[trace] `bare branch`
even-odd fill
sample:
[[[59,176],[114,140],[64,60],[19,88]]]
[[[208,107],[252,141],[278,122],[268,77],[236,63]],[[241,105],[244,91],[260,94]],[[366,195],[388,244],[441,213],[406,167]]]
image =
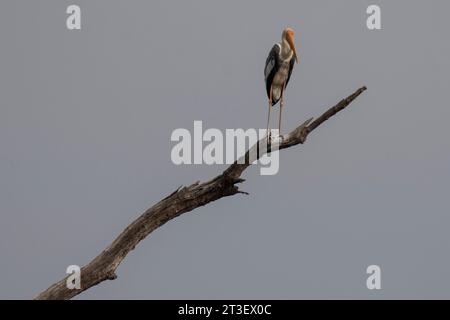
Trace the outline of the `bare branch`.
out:
[[[201,183],[197,182],[189,186],[179,188],[146,211],[126,228],[111,244],[89,263],[81,269],[81,289],[67,289],[66,284],[67,278],[60,280],[38,295],[35,299],[69,299],[94,286],[106,280],[117,279],[116,270],[127,254],[135,248],[137,244],[155,230],[170,220],[182,214],[224,197],[231,196],[239,193],[248,194],[240,189],[235,185],[246,181],[240,177],[252,161],[245,161],[242,165],[237,161],[226,169],[223,173],[209,181]],[[309,119],[285,136],[278,142],[272,143],[271,150],[275,148],[282,150],[305,142],[308,135],[320,125],[346,107],[362,93],[367,87],[362,87],[346,98],[342,100],[315,120]],[[248,150],[245,156],[248,160],[252,151],[261,150],[260,146],[268,143],[263,139],[254,146]],[[257,160],[267,152],[263,150],[256,154]]]

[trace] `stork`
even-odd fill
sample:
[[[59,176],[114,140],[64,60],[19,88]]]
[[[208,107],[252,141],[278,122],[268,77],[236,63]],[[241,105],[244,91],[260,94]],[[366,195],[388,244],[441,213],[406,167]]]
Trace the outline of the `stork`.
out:
[[[281,42],[274,45],[271,50],[267,58],[264,71],[266,90],[269,101],[269,105],[267,125],[267,135],[269,131],[270,114],[272,106],[275,106],[280,100],[279,123],[279,135],[281,135],[281,121],[282,111],[284,104],[284,92],[290,79],[295,62],[299,63],[294,38],[294,30],[290,28],[283,29]]]

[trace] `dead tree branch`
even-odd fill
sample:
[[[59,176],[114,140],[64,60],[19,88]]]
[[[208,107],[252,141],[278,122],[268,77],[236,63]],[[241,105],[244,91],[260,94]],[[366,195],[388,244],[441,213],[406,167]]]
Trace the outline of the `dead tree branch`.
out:
[[[38,295],[35,299],[69,299],[94,286],[106,280],[112,280],[117,278],[116,271],[120,263],[124,260],[128,253],[134,249],[138,243],[156,229],[160,227],[173,218],[224,197],[242,193],[236,184],[246,181],[241,178],[242,173],[250,166],[251,160],[241,164],[237,161],[226,169],[223,173],[209,181],[203,183],[197,182],[189,186],[180,188],[175,191],[147,210],[124,230],[111,244],[89,263],[81,269],[81,289],[68,289],[66,285],[66,278],[60,280]],[[280,150],[304,143],[309,134],[327,120],[345,108],[362,93],[367,89],[362,87],[329,109],[318,118],[307,120],[291,132],[283,137],[276,147]],[[257,159],[264,155],[265,151],[256,155]],[[250,151],[255,145],[246,154],[246,159],[248,159]],[[268,143],[263,139],[261,143]]]

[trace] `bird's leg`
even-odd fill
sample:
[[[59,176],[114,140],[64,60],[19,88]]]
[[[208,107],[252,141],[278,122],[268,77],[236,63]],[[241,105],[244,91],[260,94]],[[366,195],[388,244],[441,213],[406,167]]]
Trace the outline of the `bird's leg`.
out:
[[[285,84],[284,82],[283,87],[281,94],[280,101],[280,105],[279,122],[279,131],[278,133],[280,137],[281,135],[281,125],[282,111],[284,104],[284,94],[285,88]]]
[[[272,104],[272,87],[270,88],[269,97],[269,104],[268,115],[267,126],[266,137],[267,141],[269,141],[270,135],[269,130],[270,116]]]

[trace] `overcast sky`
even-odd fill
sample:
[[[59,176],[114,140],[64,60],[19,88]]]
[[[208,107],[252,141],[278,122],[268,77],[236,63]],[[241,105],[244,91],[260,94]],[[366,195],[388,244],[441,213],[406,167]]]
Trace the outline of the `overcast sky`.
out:
[[[272,45],[280,39],[282,29],[288,25],[295,29],[300,62],[295,68],[287,93],[283,125],[287,130],[320,113],[364,84],[369,90],[344,111],[313,132],[306,144],[281,152],[279,173],[274,176],[261,176],[257,167],[247,170],[242,189],[250,193],[220,200],[170,221],[147,238],[119,265],[117,280],[105,282],[80,295],[78,299],[253,298],[277,299],[322,298],[450,298],[449,254],[450,116],[448,97],[450,86],[450,44],[448,40],[450,1],[387,0],[227,1],[7,0],[0,5],[0,298],[31,298],[65,275],[66,266],[86,264],[147,208],[182,185],[208,179],[221,172],[225,166],[175,166],[170,159],[172,131],[180,127],[192,130],[194,120],[202,120],[205,128],[265,128],[267,103],[263,79],[264,62]],[[81,5],[83,29],[69,32],[66,27],[66,7],[71,4]],[[375,3],[382,7],[382,30],[371,31],[366,28],[366,7]],[[366,289],[366,268],[373,264],[381,266],[382,290]]]

